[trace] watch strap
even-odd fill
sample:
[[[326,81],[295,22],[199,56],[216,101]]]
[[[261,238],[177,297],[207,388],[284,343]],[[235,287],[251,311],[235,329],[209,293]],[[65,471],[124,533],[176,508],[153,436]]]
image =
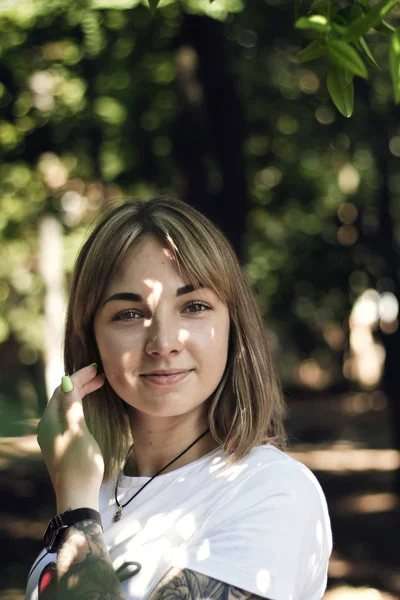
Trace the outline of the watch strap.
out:
[[[99,512],[93,509],[87,508],[77,508],[79,509],[69,510],[65,512],[60,515],[62,520],[65,525],[70,526],[74,525],[81,521],[88,520],[92,520],[97,522],[102,526],[101,516]]]
[[[102,527],[101,517],[99,512],[89,508],[78,508],[80,509],[69,510],[52,518],[49,523],[43,537],[44,544],[48,552],[56,552],[64,536],[65,532],[69,527],[86,520],[91,520],[97,522]]]

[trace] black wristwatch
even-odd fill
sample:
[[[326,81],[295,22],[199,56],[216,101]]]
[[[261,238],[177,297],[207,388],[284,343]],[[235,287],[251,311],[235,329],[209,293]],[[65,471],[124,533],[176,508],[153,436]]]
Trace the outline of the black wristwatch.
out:
[[[70,509],[63,513],[57,515],[50,520],[43,537],[44,545],[49,553],[56,553],[61,543],[67,528],[83,520],[92,520],[98,523],[102,526],[101,517],[99,512],[95,510],[87,508],[78,508],[80,509],[70,510]]]

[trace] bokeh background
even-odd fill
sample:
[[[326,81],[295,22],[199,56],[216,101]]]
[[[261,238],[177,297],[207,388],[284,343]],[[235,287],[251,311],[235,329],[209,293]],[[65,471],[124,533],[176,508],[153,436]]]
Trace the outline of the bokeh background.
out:
[[[29,568],[40,549],[43,531],[56,506],[35,437],[37,421],[62,373],[61,347],[65,302],[74,258],[95,215],[104,204],[123,197],[149,198],[161,194],[177,196],[196,206],[220,225],[234,245],[260,301],[289,406],[290,453],[313,469],[327,493],[335,539],[326,598],[374,600],[400,598],[400,564],[397,539],[400,523],[400,365],[399,361],[400,113],[394,105],[387,63],[388,39],[383,33],[370,32],[367,40],[381,69],[372,71],[368,80],[355,79],[355,113],[347,120],[335,110],[326,89],[327,63],[321,60],[301,65],[296,55],[313,37],[294,29],[293,0],[181,0],[163,0],[153,18],[145,2],[135,0],[2,0],[0,7],[0,585],[0,600],[22,600]],[[395,9],[387,20],[398,26],[400,11]]]

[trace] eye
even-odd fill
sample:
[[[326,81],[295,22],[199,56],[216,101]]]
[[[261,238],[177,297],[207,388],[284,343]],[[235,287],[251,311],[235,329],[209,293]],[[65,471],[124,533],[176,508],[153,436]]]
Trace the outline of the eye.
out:
[[[194,313],[198,313],[203,312],[207,310],[212,310],[211,306],[203,302],[195,301],[193,301],[185,307],[184,312]]]
[[[131,309],[122,311],[113,317],[112,321],[126,321],[135,319],[139,319],[143,317],[142,313],[136,310]]]

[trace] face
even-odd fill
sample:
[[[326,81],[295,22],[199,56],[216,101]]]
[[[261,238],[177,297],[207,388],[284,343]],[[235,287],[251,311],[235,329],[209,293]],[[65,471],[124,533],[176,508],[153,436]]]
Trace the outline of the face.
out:
[[[94,321],[95,336],[105,374],[109,383],[120,397],[131,406],[134,412],[159,417],[176,417],[194,411],[204,414],[206,407],[205,402],[215,390],[222,377],[227,362],[229,331],[229,313],[227,307],[212,290],[205,288],[195,290],[182,278],[170,253],[159,241],[151,236],[145,236],[130,249],[119,269],[110,280],[104,297]]]

